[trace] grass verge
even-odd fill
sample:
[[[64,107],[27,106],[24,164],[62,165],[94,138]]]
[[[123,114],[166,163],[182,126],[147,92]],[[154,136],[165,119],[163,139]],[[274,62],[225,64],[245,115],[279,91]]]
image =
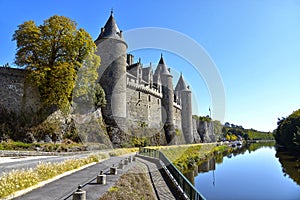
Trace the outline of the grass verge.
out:
[[[120,148],[118,149],[114,149],[109,152],[109,156],[119,156],[125,154],[136,152],[140,149],[138,148]]]
[[[225,146],[217,146],[214,144],[196,144],[192,145],[183,145],[165,148],[161,148],[160,150],[164,153],[164,155],[168,157],[171,162],[182,172],[184,172],[188,170],[193,168],[198,165],[202,162],[206,160],[212,155],[217,152],[221,152],[226,151],[231,147]]]
[[[116,184],[109,189],[99,200],[109,200],[114,199],[123,200],[121,199],[128,200],[133,200],[137,199],[150,200],[156,199],[156,196],[152,186],[148,172],[146,166],[141,163],[136,163],[138,164],[133,167],[127,171],[127,173],[122,175]]]

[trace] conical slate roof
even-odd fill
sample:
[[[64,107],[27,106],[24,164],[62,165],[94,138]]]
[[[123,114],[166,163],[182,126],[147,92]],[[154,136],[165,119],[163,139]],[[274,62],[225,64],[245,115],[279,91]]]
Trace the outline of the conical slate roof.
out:
[[[171,75],[167,67],[167,65],[166,65],[162,55],[161,56],[158,66],[156,67],[159,68],[160,68],[160,74],[163,75],[170,75],[171,77]]]
[[[186,83],[183,78],[183,75],[181,74],[179,79],[175,88],[175,91],[178,91],[189,90]]]
[[[113,15],[113,12],[111,12],[111,14],[105,25],[101,30],[101,32],[96,41],[101,39],[106,38],[116,39],[124,41],[120,31],[118,27],[115,19]]]
[[[162,55],[161,53],[161,57],[159,63],[160,64],[165,65],[165,63]]]

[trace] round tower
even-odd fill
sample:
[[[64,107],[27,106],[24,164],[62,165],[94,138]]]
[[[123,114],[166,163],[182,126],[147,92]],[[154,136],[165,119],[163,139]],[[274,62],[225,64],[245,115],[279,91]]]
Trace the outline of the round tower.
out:
[[[172,81],[173,77],[168,70],[167,66],[166,65],[162,56],[161,57],[161,58],[158,65],[158,69],[160,69],[160,73],[162,92],[162,96],[163,94],[162,101],[162,121],[165,122],[164,127],[166,138],[168,144],[173,144],[176,142],[173,140],[175,136],[174,120],[173,113],[173,108],[174,96],[173,85]]]
[[[106,94],[107,105],[102,111],[105,118],[113,119],[115,120],[118,118],[126,118],[126,59],[126,55],[127,45],[122,35],[122,31],[119,30],[112,12],[105,25],[101,30],[100,36],[96,39],[95,43],[97,46],[97,55],[99,55],[101,59],[101,65],[98,71],[99,75],[99,81],[104,90]]]
[[[192,108],[191,95],[191,91],[186,84],[183,78],[182,73],[177,84],[175,88],[175,92],[177,93],[180,104],[182,109],[181,112],[181,117],[182,131],[184,135],[186,143],[193,143],[193,138],[192,119]]]

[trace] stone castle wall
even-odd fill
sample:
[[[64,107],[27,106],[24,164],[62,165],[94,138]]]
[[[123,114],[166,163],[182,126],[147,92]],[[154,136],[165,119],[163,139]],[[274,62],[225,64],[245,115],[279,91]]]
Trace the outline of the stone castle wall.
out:
[[[38,89],[34,86],[30,80],[26,79],[26,71],[21,69],[7,68],[0,68],[0,84],[1,82],[0,92],[1,106],[8,110],[18,113],[22,111],[35,111],[39,109],[41,105],[40,104]]]
[[[173,112],[174,122],[175,130],[180,131],[182,134],[182,126],[181,111],[181,107],[179,106],[174,103],[173,108]]]
[[[146,123],[148,128],[162,128],[164,122],[162,119],[162,110],[163,108],[161,104],[162,98],[158,95],[154,95],[150,93],[143,91],[130,88],[127,88],[127,94],[126,92],[127,101],[126,99],[127,105],[127,118],[132,121],[134,121],[138,124],[142,123]],[[176,128],[180,130],[182,129],[181,124],[181,109],[179,105],[174,104],[173,109],[174,123]]]
[[[126,118],[126,57],[126,51],[127,45],[123,42],[119,40],[102,40],[97,42],[96,41],[97,46],[97,50],[96,54],[100,56],[101,60],[101,64],[98,70],[99,77],[99,81],[103,88],[106,93],[107,104],[105,108],[103,108],[104,115],[107,116],[121,117]]]

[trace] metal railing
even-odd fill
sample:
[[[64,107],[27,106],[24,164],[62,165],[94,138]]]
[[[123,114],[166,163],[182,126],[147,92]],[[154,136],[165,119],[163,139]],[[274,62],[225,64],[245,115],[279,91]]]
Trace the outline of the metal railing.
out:
[[[165,165],[167,169],[176,181],[178,185],[187,197],[192,200],[205,200],[204,196],[199,192],[181,172],[177,169],[161,151],[153,149],[141,148],[139,152],[139,154],[155,158],[157,158]]]

